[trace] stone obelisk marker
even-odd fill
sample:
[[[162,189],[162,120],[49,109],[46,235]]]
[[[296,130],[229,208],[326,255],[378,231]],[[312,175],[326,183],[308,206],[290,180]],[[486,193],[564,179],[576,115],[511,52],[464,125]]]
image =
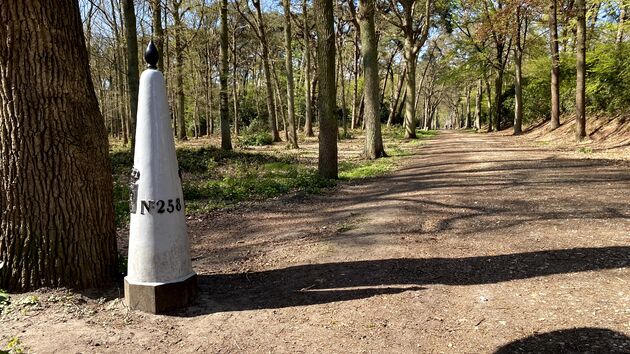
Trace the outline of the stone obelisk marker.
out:
[[[169,111],[164,78],[156,66],[159,56],[156,48],[151,41],[144,56],[149,68],[142,73],[140,79],[134,159],[134,168],[132,174],[130,209],[131,213],[128,258],[128,273],[124,283],[126,304],[131,308],[153,313],[159,313],[187,305],[196,295],[196,275],[192,269],[181,182],[175,150],[173,134],[169,118]]]

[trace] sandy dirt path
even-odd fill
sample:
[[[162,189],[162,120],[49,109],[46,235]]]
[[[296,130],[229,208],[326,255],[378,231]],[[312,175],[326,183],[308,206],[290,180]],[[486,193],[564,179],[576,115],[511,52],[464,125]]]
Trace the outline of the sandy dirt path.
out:
[[[607,352],[630,353],[630,169],[627,163],[571,158],[561,153],[516,143],[513,138],[458,132],[444,132],[425,143],[396,173],[357,184],[343,185],[324,195],[309,197],[286,197],[252,206],[217,212],[190,221],[194,266],[199,275],[200,295],[196,305],[168,316],[155,316],[126,310],[115,294],[90,307],[92,312],[47,310],[32,313],[17,321],[0,323],[19,335],[23,345],[36,352],[139,352],[416,353]]]

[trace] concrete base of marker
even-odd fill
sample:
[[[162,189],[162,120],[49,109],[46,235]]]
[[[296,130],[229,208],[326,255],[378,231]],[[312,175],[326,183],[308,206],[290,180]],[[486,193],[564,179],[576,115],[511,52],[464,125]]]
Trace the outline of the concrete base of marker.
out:
[[[155,314],[162,313],[189,305],[195,299],[198,290],[197,285],[197,275],[194,274],[184,280],[178,282],[159,284],[130,283],[125,277],[124,282],[125,303],[129,308]]]

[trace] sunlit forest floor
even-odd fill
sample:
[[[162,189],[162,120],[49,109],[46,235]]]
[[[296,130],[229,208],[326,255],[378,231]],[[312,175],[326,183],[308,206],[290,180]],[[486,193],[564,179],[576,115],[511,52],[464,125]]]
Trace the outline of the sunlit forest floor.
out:
[[[395,171],[361,180],[345,181],[315,193],[283,193],[267,199],[192,214],[188,221],[194,268],[199,276],[200,296],[193,306],[162,317],[127,310],[121,300],[122,286],[79,293],[61,290],[44,290],[12,297],[13,310],[2,315],[0,343],[19,340],[18,346],[37,352],[289,352],[467,353],[562,352],[630,353],[630,164],[626,161],[594,158],[596,151],[579,151],[580,146],[555,147],[536,142],[533,136],[513,137],[504,132],[483,135],[468,131],[444,131],[423,141],[390,148],[403,151],[395,159]],[[314,153],[315,140],[303,143],[305,156]],[[360,141],[341,141],[356,147],[352,159],[356,158]],[[274,147],[270,148],[277,154],[286,153],[283,146]],[[119,240],[124,247],[126,235],[122,226]]]

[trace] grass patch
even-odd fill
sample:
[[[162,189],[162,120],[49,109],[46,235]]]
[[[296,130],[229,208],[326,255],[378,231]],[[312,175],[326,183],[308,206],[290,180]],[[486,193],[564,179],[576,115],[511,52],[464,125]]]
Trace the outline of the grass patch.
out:
[[[319,176],[316,169],[299,164],[296,158],[288,156],[276,156],[268,154],[237,151],[226,151],[212,147],[202,148],[177,148],[177,155],[179,166],[182,172],[182,186],[187,214],[196,214],[236,204],[243,201],[262,200],[295,191],[307,194],[319,193],[321,189],[334,185],[334,181],[327,180]],[[129,222],[129,192],[130,174],[133,164],[133,158],[130,150],[117,150],[110,152],[114,177],[114,202],[117,226],[123,226]]]
[[[405,131],[402,126],[382,126],[382,134],[384,138],[395,139],[404,139]],[[416,129],[416,135],[418,139],[422,139],[432,137],[438,134],[438,130],[428,130]]]
[[[587,154],[591,154],[593,153],[593,149],[590,147],[579,147],[577,151],[581,153]]]
[[[339,179],[344,180],[357,180],[379,176],[386,174],[393,170],[396,166],[392,160],[387,158],[379,158],[381,159],[356,162],[350,162],[348,161],[339,163]]]

